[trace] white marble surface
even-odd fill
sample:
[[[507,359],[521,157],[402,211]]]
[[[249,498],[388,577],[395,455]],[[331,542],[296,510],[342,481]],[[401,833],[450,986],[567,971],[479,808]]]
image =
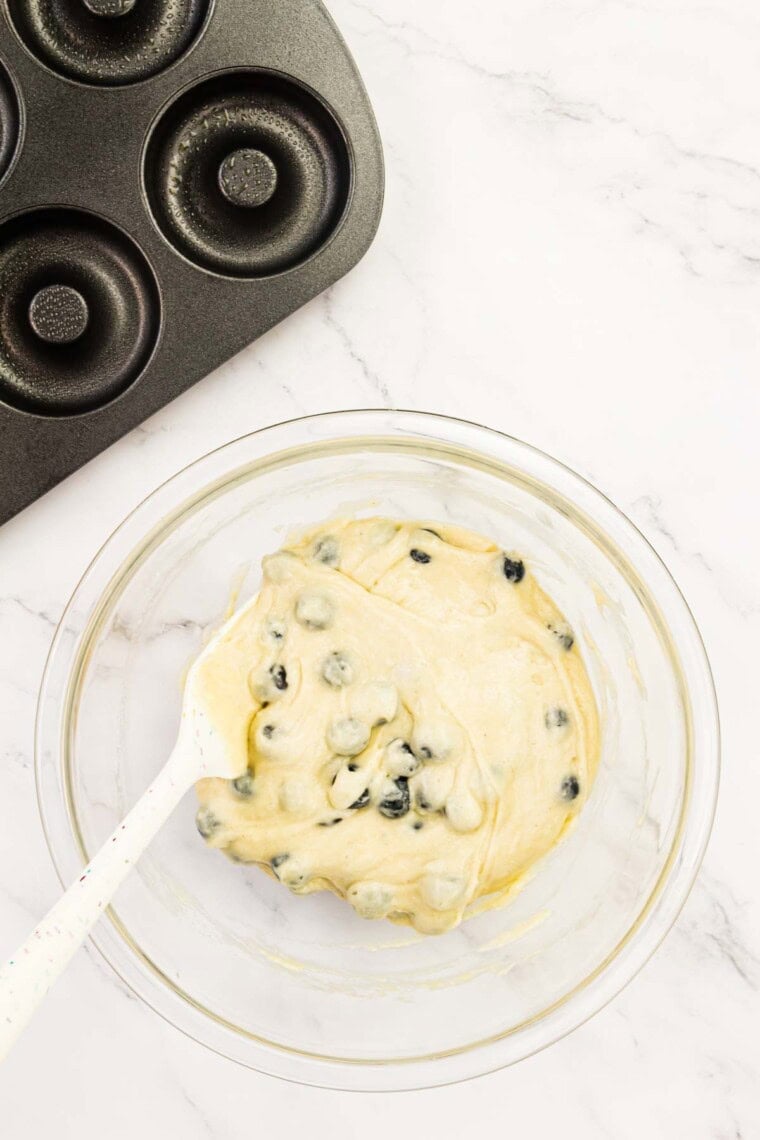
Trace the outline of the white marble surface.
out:
[[[562,1043],[512,1070],[447,1090],[372,1098],[291,1087],[237,1067],[190,1042],[137,1001],[94,953],[82,952],[0,1073],[1,1134],[15,1140],[183,1136],[187,1140],[309,1135],[315,1138],[490,1134],[494,1128],[527,1137],[747,1140],[760,1134],[760,957],[758,679],[752,638],[760,636],[757,509],[760,322],[760,12],[752,0],[483,0],[333,0],[331,6],[366,76],[384,136],[388,168],[387,207],[378,240],[362,264],[347,278],[0,530],[0,951],[10,950],[56,897],[57,886],[38,822],[32,767],[34,703],[54,625],[83,568],[123,515],[161,480],[211,448],[262,424],[319,410],[386,404],[441,411],[485,422],[542,446],[592,479],[635,520],[667,562],[693,606],[714,666],[724,725],[724,776],[716,828],[702,873],[676,928],[639,978],[599,1016]]]

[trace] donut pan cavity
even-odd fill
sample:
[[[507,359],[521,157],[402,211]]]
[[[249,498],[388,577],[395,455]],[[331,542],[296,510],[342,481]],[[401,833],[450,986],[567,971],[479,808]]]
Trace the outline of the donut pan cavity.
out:
[[[382,152],[371,108],[348,49],[318,0],[96,0],[0,0],[0,437],[0,523],[347,272],[366,251],[378,227],[383,195]]]

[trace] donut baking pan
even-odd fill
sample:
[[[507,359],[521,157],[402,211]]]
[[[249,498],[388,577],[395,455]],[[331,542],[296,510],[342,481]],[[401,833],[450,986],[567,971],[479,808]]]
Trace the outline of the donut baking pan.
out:
[[[349,270],[366,251],[378,226],[383,194],[382,154],[373,114],[354,63],[320,0],[142,0],[0,0],[0,438],[0,523],[6,519]]]

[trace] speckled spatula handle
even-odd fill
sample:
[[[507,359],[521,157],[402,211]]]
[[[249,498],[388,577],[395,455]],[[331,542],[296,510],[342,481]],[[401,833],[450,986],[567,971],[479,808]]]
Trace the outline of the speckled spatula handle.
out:
[[[120,884],[194,780],[193,766],[177,748],[156,779],[90,863],[24,943],[0,970],[0,1062],[4,1058],[53,983],[63,971],[76,951],[107,906]]]

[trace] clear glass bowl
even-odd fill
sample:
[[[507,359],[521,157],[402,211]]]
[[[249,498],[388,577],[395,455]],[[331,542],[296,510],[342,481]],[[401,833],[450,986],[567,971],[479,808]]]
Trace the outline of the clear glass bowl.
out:
[[[427,938],[386,922],[368,923],[328,893],[298,899],[253,867],[236,866],[203,845],[194,829],[194,796],[189,794],[146,853],[94,934],[94,942],[125,982],[165,1018],[209,1048],[262,1071],[302,1082],[349,1089],[401,1089],[449,1083],[511,1063],[558,1039],[598,1010],[633,977],[671,926],[693,882],[709,835],[718,783],[719,749],[717,711],[708,663],[690,611],[664,566],[637,530],[597,491],[565,467],[525,444],[473,424],[416,412],[356,411],[308,418],[266,429],[213,452],[159,488],[116,530],[87,571],[64,615],[52,648],[40,697],[37,750],[38,789],[45,832],[61,881],[71,881],[154,776],[175,742],[184,670],[228,607],[233,587],[242,599],[258,587],[260,556],[278,547],[291,527],[350,512],[454,521],[519,550],[570,620],[592,677],[602,717],[603,753],[597,784],[573,834],[540,864],[530,882],[507,906],[471,916],[456,932]]]

